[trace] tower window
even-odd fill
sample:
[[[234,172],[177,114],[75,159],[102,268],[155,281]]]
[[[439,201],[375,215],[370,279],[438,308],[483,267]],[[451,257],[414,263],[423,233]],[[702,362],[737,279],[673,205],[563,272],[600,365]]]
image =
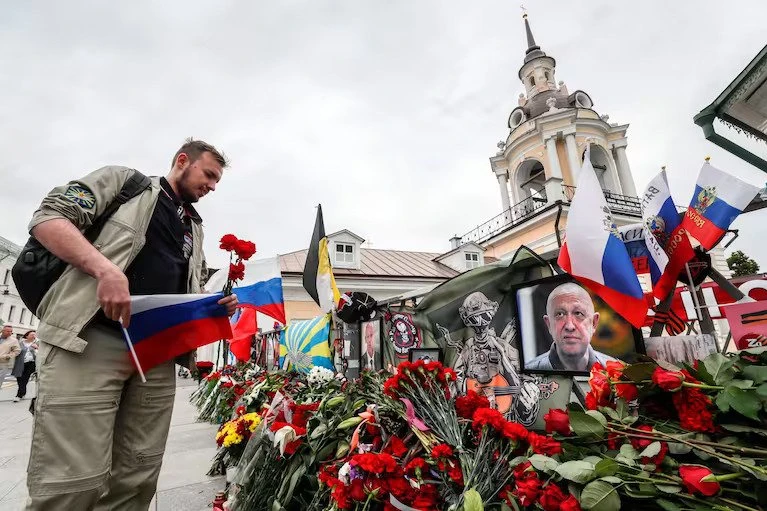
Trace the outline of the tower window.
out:
[[[550,79],[550,75],[548,71],[544,72],[546,81],[549,81]]]
[[[535,86],[535,82],[534,77],[531,76],[529,79],[529,84],[532,88],[533,87]]]

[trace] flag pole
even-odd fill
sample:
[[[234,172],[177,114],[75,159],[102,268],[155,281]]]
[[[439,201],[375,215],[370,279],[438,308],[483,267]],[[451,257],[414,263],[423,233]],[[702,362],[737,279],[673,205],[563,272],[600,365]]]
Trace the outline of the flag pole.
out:
[[[120,319],[120,325],[123,333],[130,352],[142,382],[143,384],[147,381],[139,361],[129,334],[127,330],[124,326],[121,317]]]
[[[694,305],[697,320],[702,323],[702,317],[700,309],[700,306],[697,295],[694,282],[689,267],[689,263],[685,263],[685,268],[687,276],[689,280],[690,292]]]

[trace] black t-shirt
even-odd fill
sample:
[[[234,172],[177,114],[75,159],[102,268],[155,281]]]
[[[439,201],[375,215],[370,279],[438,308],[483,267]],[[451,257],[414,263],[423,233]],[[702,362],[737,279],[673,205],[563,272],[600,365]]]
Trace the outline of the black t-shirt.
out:
[[[161,191],[147,230],[145,245],[125,272],[129,282],[130,295],[181,294],[188,292],[188,266],[193,244],[191,223],[201,221],[199,216],[190,204],[182,202],[176,195],[166,179],[161,177]],[[97,321],[119,328],[118,323],[108,320],[100,309],[97,317]]]

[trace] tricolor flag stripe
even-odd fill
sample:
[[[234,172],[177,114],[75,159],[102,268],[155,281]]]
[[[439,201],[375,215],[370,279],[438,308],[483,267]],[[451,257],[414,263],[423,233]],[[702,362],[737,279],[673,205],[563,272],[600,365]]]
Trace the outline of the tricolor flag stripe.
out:
[[[130,325],[127,330],[133,343],[140,366],[146,371],[177,356],[220,339],[228,339],[233,336],[226,308],[216,302],[222,298],[221,292],[216,294],[135,296],[131,298],[132,310]]]
[[[705,217],[712,222],[723,231],[726,231],[727,227],[737,218],[741,211],[730,205],[718,198],[705,210]],[[696,198],[704,191],[698,184],[695,188],[694,197]],[[693,199],[693,204],[697,202],[697,199]],[[693,205],[690,206],[692,209]]]
[[[631,259],[615,224],[590,160],[590,151],[587,150],[581,170],[576,193],[572,200],[566,226],[566,239],[558,258],[559,265],[601,298],[620,315],[637,327],[643,324],[647,309],[642,290]]]
[[[146,371],[164,362],[171,360],[180,355],[196,349],[201,346],[222,339],[227,339],[232,336],[231,327],[226,315],[218,320],[200,319],[176,325],[138,342],[134,341],[134,347],[142,368]]]
[[[226,308],[216,302],[222,298],[222,293],[212,295],[202,295],[203,298],[151,308],[132,314],[129,330],[132,340],[136,346],[145,339],[151,338],[156,332],[174,328],[185,323],[201,320],[211,320],[217,317],[228,323],[228,318]],[[198,295],[178,295],[182,296],[200,296]],[[155,295],[159,297],[168,295]]]
[[[683,227],[707,249],[713,248],[726,232],[730,225],[752,200],[759,191],[758,187],[742,181],[710,165],[706,162],[700,170],[693,196],[682,223]]]

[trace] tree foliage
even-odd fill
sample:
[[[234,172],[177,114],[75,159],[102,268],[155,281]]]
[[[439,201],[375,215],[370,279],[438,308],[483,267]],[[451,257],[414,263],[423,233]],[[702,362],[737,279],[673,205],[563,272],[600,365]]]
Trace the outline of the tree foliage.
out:
[[[738,250],[733,252],[727,259],[726,261],[730,270],[733,272],[733,276],[742,276],[756,274],[760,268],[757,262],[746,255],[743,251]]]

